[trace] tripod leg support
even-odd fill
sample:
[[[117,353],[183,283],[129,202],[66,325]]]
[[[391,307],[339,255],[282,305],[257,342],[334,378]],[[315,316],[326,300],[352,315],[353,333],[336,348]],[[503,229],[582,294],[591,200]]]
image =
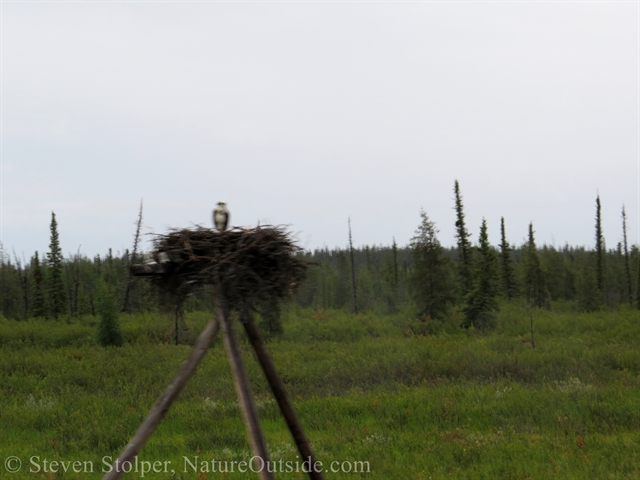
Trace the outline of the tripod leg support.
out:
[[[104,476],[102,480],[117,480],[125,473],[122,465],[127,462],[131,462],[144,445],[164,417],[206,353],[222,322],[223,318],[222,310],[218,309],[214,317],[210,319],[197,340],[195,346],[170,385],[158,399],[155,404],[134,436],[125,447],[121,454],[108,473]]]
[[[264,467],[259,472],[260,480],[273,480],[273,475],[266,466],[269,458],[265,440],[262,432],[250,385],[241,355],[239,345],[232,320],[229,315],[227,310],[223,307],[224,315],[224,319],[221,326],[224,338],[225,347],[234,379],[234,383],[238,397],[244,421],[248,432],[251,445],[254,455],[262,459]]]
[[[278,374],[274,364],[267,351],[261,336],[250,312],[246,309],[242,314],[242,323],[259,362],[294,440],[303,461],[308,461],[310,466],[309,477],[313,480],[324,480],[321,469],[315,469],[316,459],[306,435],[291,403],[283,383]]]

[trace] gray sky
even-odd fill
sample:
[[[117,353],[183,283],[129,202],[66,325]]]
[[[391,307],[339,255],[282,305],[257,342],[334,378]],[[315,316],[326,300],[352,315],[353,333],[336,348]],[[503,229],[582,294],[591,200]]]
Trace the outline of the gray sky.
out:
[[[463,193],[468,225],[475,242],[483,215],[488,221],[490,242],[498,244],[500,216],[505,216],[508,240],[520,245],[532,220],[538,243],[593,245],[596,193],[601,194],[606,242],[612,249],[621,238],[620,210],[626,204],[631,242],[639,242],[638,4],[605,2],[272,3],[138,2],[2,3],[2,244],[27,257],[48,248],[51,210],[56,212],[64,254],[78,250],[92,255],[131,247],[140,198],[144,198],[144,232],[162,233],[168,228],[211,223],[211,211],[218,199],[228,202],[234,225],[289,224],[305,248],[344,246],[347,241],[347,216],[351,216],[355,244],[407,244],[420,220],[421,206],[437,224],[443,245],[454,245],[453,183],[457,177]]]

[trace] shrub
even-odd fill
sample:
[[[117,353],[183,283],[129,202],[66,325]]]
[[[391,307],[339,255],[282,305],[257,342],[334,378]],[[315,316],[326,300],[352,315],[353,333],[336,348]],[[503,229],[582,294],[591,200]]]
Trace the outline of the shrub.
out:
[[[104,284],[101,285],[97,302],[97,312],[100,317],[100,322],[98,326],[97,342],[103,346],[122,346],[123,342],[123,338],[118,321],[118,308],[116,298],[112,287]]]

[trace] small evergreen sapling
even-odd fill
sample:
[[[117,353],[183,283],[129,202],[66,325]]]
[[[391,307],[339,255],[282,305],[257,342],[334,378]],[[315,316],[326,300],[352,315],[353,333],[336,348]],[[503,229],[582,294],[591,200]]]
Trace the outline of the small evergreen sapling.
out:
[[[100,317],[100,322],[98,328],[98,333],[97,338],[100,345],[105,346],[122,346],[123,339],[118,320],[118,305],[112,287],[108,286],[106,283],[102,282],[97,302],[97,312]]]
[[[260,310],[260,314],[261,320],[259,324],[260,330],[262,333],[263,337],[268,339],[274,337],[281,336],[284,332],[281,316],[281,307],[279,301],[274,301],[274,302],[266,306]]]

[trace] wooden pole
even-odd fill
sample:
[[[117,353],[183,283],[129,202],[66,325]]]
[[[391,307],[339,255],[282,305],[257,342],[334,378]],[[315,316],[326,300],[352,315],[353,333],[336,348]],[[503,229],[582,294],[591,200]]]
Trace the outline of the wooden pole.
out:
[[[221,294],[217,294],[216,301],[219,310],[224,312],[223,319],[221,325],[226,350],[234,380],[234,384],[238,397],[245,425],[247,429],[252,450],[255,457],[259,457],[259,464],[253,464],[253,468],[257,470],[261,480],[274,480],[273,474],[267,467],[269,459],[266,443],[262,432],[249,381],[243,362],[235,329],[224,300]]]
[[[170,407],[186,384],[207,351],[213,338],[218,331],[223,319],[222,312],[219,308],[214,317],[210,319],[198,339],[188,358],[184,363],[171,384],[159,398],[134,436],[126,446],[103,480],[115,480],[120,478],[124,472],[123,465],[127,462],[132,462],[168,411]],[[128,472],[130,469],[131,463],[125,467]]]
[[[267,351],[259,331],[254,322],[251,314],[248,310],[244,310],[241,320],[250,342],[255,351],[259,363],[265,375],[284,418],[295,442],[303,462],[308,462],[309,476],[312,480],[325,480],[321,472],[316,470],[316,460],[314,454],[300,422],[290,401],[283,383],[278,374],[274,364]]]

